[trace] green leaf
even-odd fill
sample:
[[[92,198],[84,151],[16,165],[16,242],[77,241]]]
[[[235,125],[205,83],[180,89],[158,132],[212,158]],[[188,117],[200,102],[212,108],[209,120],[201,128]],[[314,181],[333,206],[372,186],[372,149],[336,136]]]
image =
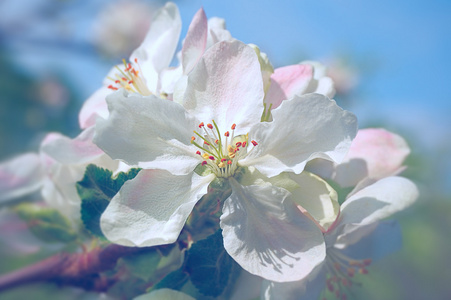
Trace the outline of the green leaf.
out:
[[[157,284],[150,291],[163,288],[168,288],[176,290],[181,290],[182,287],[188,282],[189,278],[189,274],[184,271],[183,268],[174,271],[170,273],[166,276]]]
[[[29,203],[24,203],[15,207],[14,210],[18,215],[22,219],[27,223],[29,228],[32,233],[45,242],[60,242],[67,243],[77,239],[77,234],[74,229],[73,229],[69,220],[57,210],[52,208],[39,206]]]
[[[126,181],[134,178],[141,169],[132,169],[127,173],[120,172],[115,179],[112,176],[112,172],[91,164],[87,166],[83,179],[76,184],[78,193],[81,199],[81,218],[86,229],[96,236],[100,237],[104,237],[100,227],[100,217],[108,205],[110,201],[117,193]]]
[[[229,283],[230,275],[233,269],[237,263],[231,258],[225,250],[223,244],[222,230],[218,230],[215,234],[211,235],[207,238],[192,245],[188,253],[186,261],[185,270],[189,273],[191,281],[201,293],[207,296],[217,297],[222,294]]]

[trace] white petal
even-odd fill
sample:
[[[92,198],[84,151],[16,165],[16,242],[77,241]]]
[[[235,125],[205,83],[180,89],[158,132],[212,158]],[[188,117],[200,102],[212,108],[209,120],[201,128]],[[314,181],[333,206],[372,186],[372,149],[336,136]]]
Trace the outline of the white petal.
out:
[[[44,167],[41,163],[39,155],[32,153],[28,153],[16,157],[10,160],[2,162],[0,165],[0,202],[18,198],[37,191],[42,186],[44,177]]]
[[[396,174],[402,167],[402,163],[409,154],[410,150],[405,140],[400,136],[383,129],[377,129],[372,128],[359,130],[356,137],[352,143],[349,151],[343,163],[337,167],[335,179],[341,186],[355,186],[364,174],[372,179],[379,179]],[[365,174],[358,168],[366,170]]]
[[[96,125],[96,133],[94,142],[112,158],[122,160],[131,165],[138,165],[144,168],[159,168],[168,170],[174,174],[189,174],[201,160],[195,153],[197,149],[191,143],[192,132],[198,126],[198,121],[188,115],[184,109],[179,104],[152,96],[145,97],[135,94],[129,94],[122,90],[107,97],[110,113],[108,120],[99,119]]]
[[[323,180],[319,177],[311,173],[305,171],[298,175],[293,174],[289,177],[296,182],[300,186],[292,192],[292,197],[296,204],[300,205],[308,214],[312,216],[324,232],[333,224],[338,216],[340,209],[337,193]]]
[[[340,225],[349,224],[359,224],[364,225],[372,223],[387,217],[409,206],[417,199],[419,194],[416,185],[409,180],[401,177],[387,177],[357,192],[344,202],[341,207],[341,218]]]
[[[235,134],[246,134],[252,125],[260,121],[263,110],[263,85],[260,67],[256,53],[252,48],[238,41],[217,43],[207,50],[197,65],[188,77],[188,83],[184,99],[185,108],[203,122],[210,123],[214,119],[222,133],[230,129],[233,123],[237,123]]]
[[[272,109],[277,108],[283,100],[291,99],[294,95],[300,95],[304,93],[313,77],[313,68],[309,65],[293,65],[275,69],[273,74],[271,76],[271,83],[268,91],[265,97],[265,102],[268,105],[272,104]]]
[[[65,136],[61,135],[41,147],[41,151],[50,156],[59,162],[65,164],[85,164],[99,157],[105,153],[94,144],[92,140],[95,133],[95,126],[91,126],[74,139],[71,139]]]
[[[232,178],[230,182],[232,187],[232,195],[224,202],[223,213],[220,220],[220,225],[223,230],[224,246],[227,251],[246,271],[269,280],[280,282],[299,280],[308,275],[314,267],[323,261],[325,256],[325,247],[323,237],[318,227],[299,211],[289,197],[289,191],[268,184],[262,185],[242,186]]]
[[[207,48],[208,48],[217,43],[223,41],[230,41],[232,40],[232,36],[228,30],[226,30],[225,20],[221,18],[215,17],[213,17],[208,20],[208,29]]]
[[[199,60],[204,52],[206,48],[207,39],[208,31],[208,25],[206,16],[203,8],[200,8],[194,17],[190,25],[181,51],[182,55],[182,62],[183,66],[184,74],[188,74],[192,70]]]
[[[262,299],[269,300],[277,299],[290,300],[308,300],[317,299],[325,286],[326,280],[326,271],[324,264],[320,264],[305,278],[303,280],[291,282],[279,282],[263,281],[262,290]]]
[[[178,291],[169,289],[167,288],[162,288],[164,289],[159,289],[147,294],[144,294],[134,298],[134,300],[195,300],[194,298],[188,295]]]
[[[332,160],[337,162],[341,161],[346,154],[357,131],[357,123],[356,118],[353,114],[338,107],[335,102],[322,95],[316,94],[310,94],[301,96],[296,96],[291,100],[283,101],[281,106],[272,111],[273,121],[256,124],[249,133],[249,139],[253,139],[259,144],[239,163],[245,166],[253,166],[266,175],[272,177],[284,171],[290,171],[298,174],[303,171],[306,162],[315,158],[323,158]]]
[[[43,187],[41,191],[42,196],[48,205],[58,210],[68,217],[76,222],[80,222],[80,209],[81,201],[76,188],[76,182],[82,179],[85,171],[86,165],[64,165],[54,161],[52,163],[51,158],[46,157],[47,165],[47,176],[44,181]]]
[[[154,16],[148,32],[142,44],[134,51],[130,57],[130,61],[137,59],[143,74],[147,81],[149,88],[153,92],[157,90],[156,86],[158,82],[158,75],[164,68],[168,67],[171,62],[177,46],[181,29],[181,20],[177,6],[174,3],[168,2],[165,6],[158,11]]]
[[[201,197],[206,194],[209,183],[214,179],[213,175],[203,177],[193,173],[187,175],[177,176],[163,170],[142,170],[134,179],[126,182],[119,192],[111,201],[101,218],[101,229],[110,242],[127,246],[137,246],[142,247],[173,243],[177,238],[194,206]]]

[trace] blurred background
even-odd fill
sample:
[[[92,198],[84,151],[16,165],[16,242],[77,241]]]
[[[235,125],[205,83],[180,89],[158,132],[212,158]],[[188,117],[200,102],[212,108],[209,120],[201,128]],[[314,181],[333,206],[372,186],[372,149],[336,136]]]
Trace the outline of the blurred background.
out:
[[[218,16],[225,19],[232,36],[244,42],[258,45],[275,67],[298,63],[303,60],[317,60],[326,64],[337,85],[337,103],[358,115],[360,128],[383,127],[405,137],[412,149],[404,175],[414,180],[421,189],[421,197],[414,206],[397,215],[403,232],[403,248],[395,253],[382,259],[370,268],[370,274],[361,279],[363,286],[354,288],[354,299],[451,299],[451,135],[451,77],[447,74],[451,68],[451,2],[445,0],[421,1],[414,0],[380,1],[338,0],[307,1],[271,0],[249,1],[179,0],[178,4],[183,23],[182,36],[184,36],[193,15],[202,5],[208,17]],[[71,137],[79,133],[78,112],[83,102],[99,87],[111,66],[128,57],[145,35],[151,16],[165,2],[161,1],[59,0],[1,0],[0,5],[0,161],[28,151],[37,151],[42,138],[48,131],[58,131]],[[24,228],[11,228],[8,217],[0,217],[0,256],[0,274],[10,271],[46,256],[49,250],[27,240],[27,246],[14,242],[15,232],[22,232]],[[67,293],[52,286],[35,286],[25,290],[16,290],[0,295],[0,299],[15,299],[33,291],[36,299],[60,296],[67,300]],[[83,293],[75,293],[74,298],[80,298]],[[30,255],[17,254],[18,249]]]

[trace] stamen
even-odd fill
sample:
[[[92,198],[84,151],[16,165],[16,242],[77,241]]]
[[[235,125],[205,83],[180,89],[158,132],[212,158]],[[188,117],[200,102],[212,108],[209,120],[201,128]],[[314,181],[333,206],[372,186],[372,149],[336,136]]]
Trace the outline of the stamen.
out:
[[[116,66],[117,73],[112,76],[114,77],[106,77],[110,80],[113,81],[115,85],[109,85],[108,88],[114,90],[118,90],[119,88],[123,88],[131,92],[138,93],[145,96],[153,94],[148,88],[145,79],[141,76],[139,76],[140,71],[137,71],[132,63],[127,63],[123,58],[123,67]],[[136,58],[135,63],[138,68],[140,67]]]
[[[326,284],[327,289],[323,291],[325,297],[322,299],[328,299],[327,293],[332,293],[332,295],[339,299],[346,300],[352,286],[355,285],[361,285],[354,280],[356,272],[358,272],[363,275],[368,274],[368,271],[365,267],[371,263],[371,259],[357,260],[351,259],[337,249],[333,248],[328,248],[327,251],[326,267],[329,274],[327,275]]]
[[[233,176],[238,166],[238,161],[247,155],[248,135],[240,137],[239,141],[235,142],[233,137],[236,124],[231,125],[232,132],[227,131],[224,133],[225,139],[223,144],[222,135],[215,121],[213,119],[212,122],[206,124],[202,121],[198,126],[203,129],[203,134],[194,131],[195,135],[191,139],[191,143],[200,149],[195,153],[203,157],[202,166],[208,166],[215,175],[219,177],[228,177]],[[194,141],[199,137],[203,142],[202,147]]]

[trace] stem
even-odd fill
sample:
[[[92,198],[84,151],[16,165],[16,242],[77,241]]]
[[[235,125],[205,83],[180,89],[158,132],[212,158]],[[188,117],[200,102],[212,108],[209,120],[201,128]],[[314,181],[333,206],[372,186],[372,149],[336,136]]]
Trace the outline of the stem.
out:
[[[146,248],[127,247],[111,244],[103,248],[97,248],[89,252],[79,253],[61,253],[34,264],[1,276],[0,277],[0,292],[21,285],[47,281],[64,285],[68,285],[82,287],[88,290],[104,291],[115,282],[115,279],[107,278],[100,273],[114,268],[118,259],[124,256],[141,251]]]

